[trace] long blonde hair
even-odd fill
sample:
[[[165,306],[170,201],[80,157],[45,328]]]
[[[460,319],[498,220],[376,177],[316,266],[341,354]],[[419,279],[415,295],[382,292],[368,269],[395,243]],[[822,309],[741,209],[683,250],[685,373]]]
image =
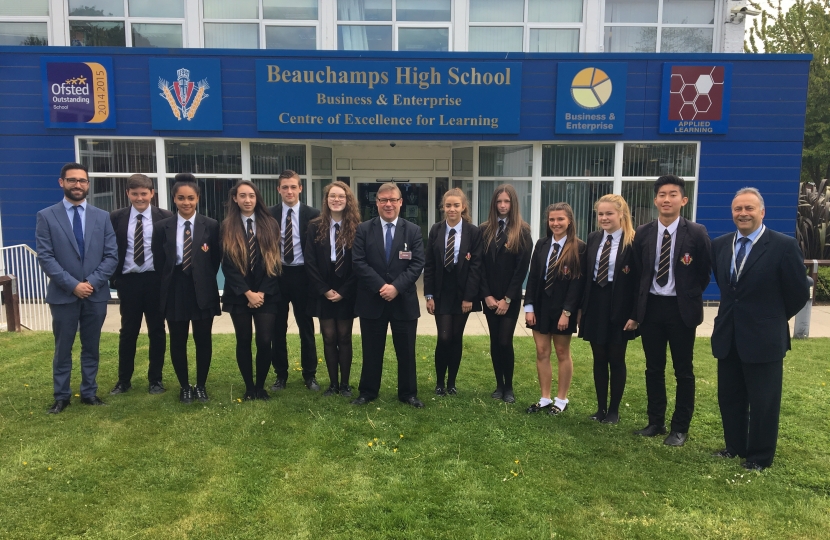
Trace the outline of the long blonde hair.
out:
[[[622,234],[621,245],[623,249],[627,248],[633,244],[635,232],[632,222],[630,210],[628,205],[624,198],[620,195],[614,194],[606,194],[597,201],[594,206],[595,213],[598,210],[598,206],[602,203],[609,203],[613,205],[620,215],[621,228]]]
[[[529,226],[522,218],[520,211],[518,194],[512,184],[502,184],[495,189],[491,198],[489,214],[486,222],[481,225],[485,248],[486,252],[494,241],[498,228],[499,216],[497,206],[497,199],[502,193],[506,193],[510,199],[510,210],[507,217],[506,236],[506,247],[509,252],[516,254],[530,247],[522,244],[522,235],[525,230],[529,231]]]

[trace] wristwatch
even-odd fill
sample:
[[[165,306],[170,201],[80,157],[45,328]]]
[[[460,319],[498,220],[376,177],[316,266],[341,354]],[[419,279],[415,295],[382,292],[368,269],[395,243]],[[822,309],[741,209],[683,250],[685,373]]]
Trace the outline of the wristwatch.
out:
[[[571,316],[571,312],[563,309],[562,314],[566,316],[566,317],[570,317]]]
[[[510,305],[512,300],[508,297],[505,297],[504,300],[507,305]]]

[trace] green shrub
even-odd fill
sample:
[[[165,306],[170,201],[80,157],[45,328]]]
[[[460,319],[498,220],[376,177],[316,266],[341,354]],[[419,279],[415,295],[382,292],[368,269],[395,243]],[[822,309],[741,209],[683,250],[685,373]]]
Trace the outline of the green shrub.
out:
[[[830,267],[819,267],[818,272],[818,278],[814,288],[814,293],[817,301],[821,301],[826,302],[830,301]]]

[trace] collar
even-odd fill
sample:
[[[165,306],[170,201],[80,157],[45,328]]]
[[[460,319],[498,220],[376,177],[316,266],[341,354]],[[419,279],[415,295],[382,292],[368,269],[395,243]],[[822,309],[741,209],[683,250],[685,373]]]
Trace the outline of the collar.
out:
[[[446,220],[445,219],[445,223],[447,228],[447,233],[448,233],[450,229],[455,230],[457,234],[462,233],[463,220],[462,218],[455,226],[450,226]]]
[[[332,220],[331,221],[330,229],[333,229],[335,225],[340,225],[342,229],[342,218],[340,221],[336,221]]]
[[[180,214],[177,211],[177,226],[181,226],[183,227],[185,222],[188,221],[192,224],[190,225],[195,225],[195,221],[196,217],[198,214],[198,212],[195,212],[190,218],[186,219]]]
[[[744,236],[739,232],[736,233],[736,242],[742,238],[748,238],[753,245],[766,227],[762,223],[757,229],[748,235]]]
[[[612,238],[612,242],[619,242],[621,238],[623,230],[621,227],[620,229],[619,229],[613,233],[611,233]],[[608,235],[609,234],[604,231],[603,232],[602,242],[604,242]]]
[[[139,214],[143,216],[143,218],[151,220],[152,218],[151,210],[151,206],[149,206],[142,212],[137,211],[135,207],[131,205],[131,207],[129,219],[133,219]]]
[[[252,219],[254,224],[256,221],[256,215],[254,212],[251,216],[247,217],[240,213],[240,216],[242,220],[244,226],[247,226],[247,221],[248,219]]]
[[[510,220],[507,217],[503,218],[497,218],[497,227],[499,224],[498,222],[504,222],[505,227],[508,225],[509,221]]]
[[[280,204],[282,204],[283,211],[283,215],[287,215],[288,210],[290,209],[294,210],[294,212],[298,214],[300,210],[300,201],[299,201],[293,206],[291,206],[287,205],[284,201]]]
[[[400,217],[396,217],[393,221],[389,222],[385,220],[381,217],[380,219],[382,227],[382,228],[386,229],[385,228],[388,223],[392,223],[395,227],[397,230],[397,225],[399,218]]]
[[[667,229],[670,235],[674,235],[679,225],[680,216],[678,216],[668,227],[664,226],[659,220],[657,220],[658,226],[658,236],[662,236]]]
[[[80,206],[85,213],[86,209],[87,203],[86,199],[79,204],[75,205],[69,201],[64,197],[62,200],[64,207],[67,211],[69,211],[75,206]]]
[[[560,248],[560,252],[564,247],[567,240],[567,235],[562,237],[563,238],[558,241],[556,241],[551,235],[551,247],[552,247],[554,243],[559,244]]]

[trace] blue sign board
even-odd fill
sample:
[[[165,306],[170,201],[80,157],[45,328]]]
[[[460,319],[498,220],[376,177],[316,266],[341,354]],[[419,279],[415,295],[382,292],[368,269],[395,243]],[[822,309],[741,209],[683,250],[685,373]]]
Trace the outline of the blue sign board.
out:
[[[44,106],[44,120],[46,128],[102,128],[111,129],[116,127],[114,102],[113,71],[111,58],[71,57],[46,57],[41,59],[41,65]]]
[[[725,134],[728,130],[731,89],[731,64],[721,64],[665,63],[663,67],[663,78],[660,121],[660,133],[689,135],[706,134]]]
[[[619,134],[624,133],[627,78],[627,64],[619,62],[615,63],[580,63],[560,62],[558,66],[555,132],[559,134]]]
[[[221,131],[223,127],[221,81],[221,67],[219,59],[169,58],[149,58],[149,80],[151,88],[151,104],[152,126],[154,130]]]
[[[521,62],[472,62],[445,60],[410,62],[404,59],[391,61],[331,60],[312,61],[280,58],[256,60],[257,128],[261,131],[381,133],[493,134],[514,134],[520,131]]]

